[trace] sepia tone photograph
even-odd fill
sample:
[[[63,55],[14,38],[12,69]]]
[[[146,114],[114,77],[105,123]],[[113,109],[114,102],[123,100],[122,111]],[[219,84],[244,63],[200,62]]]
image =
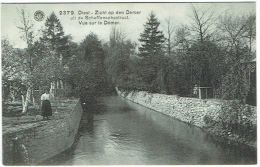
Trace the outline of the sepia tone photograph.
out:
[[[1,48],[2,86],[2,166],[36,166],[125,165],[257,165],[257,115],[256,84],[256,2],[239,2],[87,2],[69,3],[61,2],[15,3],[1,2]]]

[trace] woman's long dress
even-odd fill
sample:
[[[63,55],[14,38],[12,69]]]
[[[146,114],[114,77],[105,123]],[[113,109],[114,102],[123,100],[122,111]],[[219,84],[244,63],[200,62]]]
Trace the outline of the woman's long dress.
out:
[[[45,117],[52,116],[52,111],[51,104],[49,100],[43,100],[42,103],[42,116]]]

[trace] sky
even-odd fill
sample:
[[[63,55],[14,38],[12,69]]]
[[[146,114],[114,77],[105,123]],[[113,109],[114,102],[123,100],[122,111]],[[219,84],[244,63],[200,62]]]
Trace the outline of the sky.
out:
[[[19,26],[19,16],[17,10],[23,8],[30,14],[30,20],[32,20],[34,24],[34,31],[36,35],[36,40],[40,35],[39,30],[44,27],[47,18],[53,11],[60,21],[64,29],[65,35],[71,35],[74,42],[81,42],[91,31],[98,35],[99,39],[103,41],[108,41],[111,27],[111,25],[104,25],[104,20],[111,21],[118,21],[117,27],[121,29],[126,34],[126,38],[137,42],[140,37],[140,33],[142,33],[149,14],[153,11],[158,19],[161,23],[159,29],[163,30],[162,25],[165,25],[165,18],[171,17],[174,26],[178,26],[182,24],[190,24],[192,20],[189,16],[191,13],[191,3],[86,3],[80,2],[82,3],[59,3],[49,4],[45,3],[37,4],[38,3],[30,4],[1,4],[1,38],[7,38],[12,45],[16,48],[22,48],[26,47],[26,43],[20,38],[21,34],[16,26]],[[226,10],[236,15],[246,13],[255,13],[256,9],[256,4],[247,2],[245,3],[240,2],[238,3],[193,3],[196,8],[206,9],[211,6],[216,9],[216,16]],[[128,19],[111,20],[105,19],[93,20],[85,20],[85,16],[94,17],[98,16],[105,17],[128,17]],[[45,17],[42,21],[36,21],[34,18],[34,13],[39,10],[40,10],[44,13]],[[137,14],[126,14],[126,10],[138,12]],[[62,11],[74,11],[73,16],[70,12],[65,14],[59,12]],[[78,11],[89,12],[89,14],[82,15]],[[78,22],[87,22],[88,25],[83,25]],[[96,22],[95,25],[89,25],[89,22]],[[124,14],[116,14],[117,11],[124,12]],[[96,10],[102,12],[97,15],[95,14]],[[102,21],[102,25],[98,24]]]

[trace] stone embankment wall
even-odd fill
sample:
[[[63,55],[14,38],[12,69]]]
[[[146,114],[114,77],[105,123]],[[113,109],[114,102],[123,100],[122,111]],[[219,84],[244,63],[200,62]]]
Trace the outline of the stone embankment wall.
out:
[[[122,92],[116,88],[118,95],[123,97],[126,99],[154,110],[175,118],[184,122],[190,123],[201,128],[206,126],[203,119],[205,115],[210,116],[213,120],[217,120],[220,112],[223,105],[226,105],[225,101],[221,100],[213,99],[205,99],[207,100],[202,99],[192,98],[180,97],[176,95],[154,94],[143,91],[135,92],[136,91],[126,92]],[[256,107],[248,106],[254,111],[251,116],[251,121],[255,126],[257,122],[256,117]]]
[[[81,105],[79,101],[75,101],[75,103],[68,106],[66,109],[68,112],[64,117],[60,118],[53,119],[48,121],[42,121],[24,126],[24,128],[22,124],[19,128],[12,128],[7,130],[2,134],[3,136],[2,140],[3,144],[3,161],[4,165],[13,165],[13,143],[12,139],[18,137],[18,143],[25,146],[25,150],[28,154],[29,164],[32,165],[38,164],[70,148],[73,144],[76,138],[82,115],[82,109]]]

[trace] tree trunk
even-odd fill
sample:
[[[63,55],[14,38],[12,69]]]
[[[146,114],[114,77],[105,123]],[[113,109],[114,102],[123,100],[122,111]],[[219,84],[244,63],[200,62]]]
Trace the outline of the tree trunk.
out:
[[[20,95],[22,96],[22,105],[24,105],[25,99],[24,100],[24,95]]]
[[[57,112],[57,107],[58,103],[57,102],[57,83],[58,82],[55,81],[51,82],[50,94],[54,101],[55,107],[55,112]]]
[[[34,107],[36,104],[35,99],[34,94],[35,96],[34,91],[32,88],[31,93],[31,97],[33,105]]]
[[[55,96],[54,88],[55,90],[54,86],[54,82],[51,82],[51,86],[50,84],[51,87],[49,92],[52,97],[56,97]]]
[[[31,91],[31,87],[29,86],[27,90],[25,101],[23,97],[23,111],[22,112],[23,114],[27,112],[29,102],[30,102]]]
[[[61,98],[64,97],[65,94],[64,89],[64,85],[61,79],[60,82],[60,96]]]
[[[165,81],[164,77],[165,79],[165,74],[163,70],[164,69],[159,69],[157,73],[157,81],[160,88],[160,93],[164,94],[168,93],[166,91],[166,86]]]

